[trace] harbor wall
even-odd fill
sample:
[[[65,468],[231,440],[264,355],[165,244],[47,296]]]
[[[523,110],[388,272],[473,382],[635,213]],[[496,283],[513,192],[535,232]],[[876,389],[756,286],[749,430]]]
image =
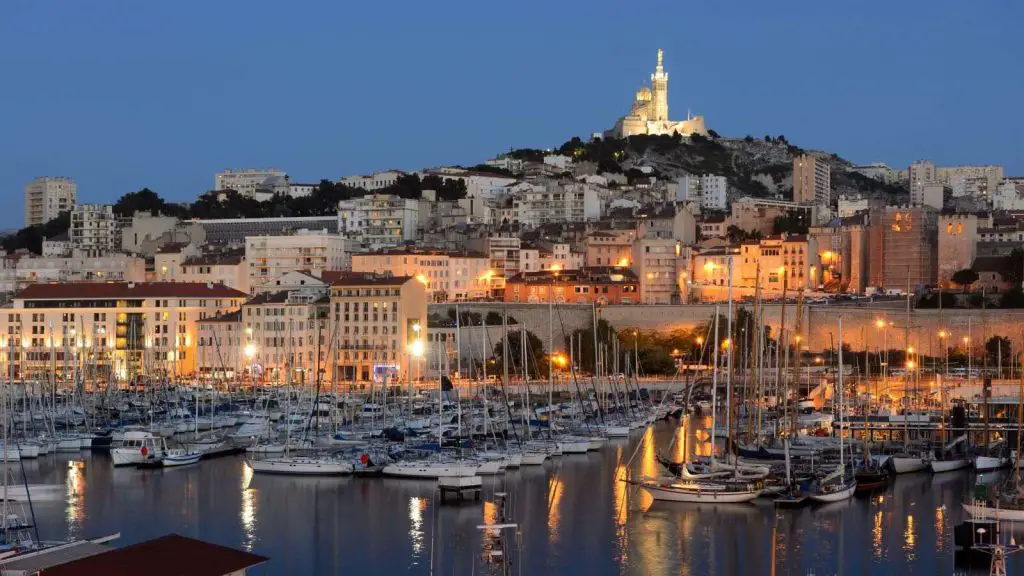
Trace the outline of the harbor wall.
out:
[[[1024,310],[982,310],[948,309],[941,311],[929,309],[911,310],[908,317],[904,303],[894,301],[859,305],[806,305],[799,331],[805,346],[812,350],[824,350],[838,338],[838,318],[843,317],[843,340],[855,350],[882,348],[887,338],[889,347],[895,349],[913,346],[925,354],[939,354],[942,348],[939,336],[940,331],[950,332],[949,343],[963,348],[963,338],[969,334],[971,346],[980,346],[993,334],[1010,338],[1016,350],[1024,344]],[[637,329],[647,331],[668,332],[679,329],[691,329],[713,318],[715,304],[691,304],[687,305],[608,305],[597,308],[598,316],[620,330]],[[545,304],[460,303],[460,310],[477,312],[484,316],[491,311],[500,313],[504,310],[541,339],[547,348],[549,307]],[[591,327],[593,308],[589,305],[554,305],[555,313],[552,323],[556,343],[559,347],[567,335],[578,329]],[[764,304],[764,318],[774,335],[778,334],[782,313],[782,304]],[[796,317],[796,304],[786,304],[785,309],[787,330],[793,330]],[[430,305],[430,312],[445,315],[454,304]],[[887,325],[885,332],[877,328],[876,322],[881,319]],[[727,305],[719,304],[719,311],[724,316],[727,312]],[[752,310],[752,304],[734,304],[745,308]]]

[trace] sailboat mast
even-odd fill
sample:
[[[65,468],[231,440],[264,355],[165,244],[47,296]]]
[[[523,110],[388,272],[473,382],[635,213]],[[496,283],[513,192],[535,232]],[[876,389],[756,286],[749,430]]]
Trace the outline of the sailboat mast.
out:
[[[839,417],[841,423],[843,416],[844,377],[843,354],[843,341],[842,316],[840,315],[838,319],[838,377],[837,381],[838,385]],[[840,465],[845,475],[844,445],[842,432],[840,430]]]
[[[712,412],[711,441],[711,459],[715,460],[715,452],[714,448],[716,431],[717,413],[717,394],[718,372],[719,368],[718,363],[719,333],[719,314],[720,306],[716,304],[714,319],[714,337],[712,345],[713,353],[712,388]]]

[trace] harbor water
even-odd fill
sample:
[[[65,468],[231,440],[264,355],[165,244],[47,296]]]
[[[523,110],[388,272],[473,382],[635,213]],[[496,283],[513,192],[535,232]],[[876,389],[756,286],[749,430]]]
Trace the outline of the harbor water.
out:
[[[440,505],[434,481],[381,478],[306,478],[253,475],[242,456],[231,456],[177,469],[147,470],[114,467],[104,453],[54,454],[23,462],[28,482],[66,485],[63,499],[33,503],[41,539],[100,536],[120,531],[120,546],[172,532],[249,550],[272,559],[253,574],[476,574],[501,573],[489,559],[496,539],[477,527],[500,519],[494,493],[507,492],[506,521],[519,524],[522,545],[512,544],[513,574],[548,574],[682,574],[703,575],[770,574],[774,525],[776,574],[856,574],[889,575],[954,573],[952,529],[963,517],[961,502],[970,491],[975,475],[963,471],[936,476],[925,473],[897,477],[886,491],[838,504],[777,512],[768,499],[751,504],[704,506],[655,502],[644,492],[616,480],[622,476],[658,475],[657,452],[677,461],[690,454],[708,454],[707,420],[687,419],[683,428],[673,419],[584,455],[568,455],[484,479],[481,500]],[[1009,572],[1020,569],[1016,558],[1010,557]]]

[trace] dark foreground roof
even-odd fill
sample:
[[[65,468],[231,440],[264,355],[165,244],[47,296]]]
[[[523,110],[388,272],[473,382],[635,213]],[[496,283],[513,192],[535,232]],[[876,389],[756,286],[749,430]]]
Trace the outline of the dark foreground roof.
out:
[[[84,558],[43,570],[44,576],[77,576],[91,574],[106,576],[123,576],[144,574],[148,576],[222,576],[267,562],[266,557],[173,534],[166,536]]]

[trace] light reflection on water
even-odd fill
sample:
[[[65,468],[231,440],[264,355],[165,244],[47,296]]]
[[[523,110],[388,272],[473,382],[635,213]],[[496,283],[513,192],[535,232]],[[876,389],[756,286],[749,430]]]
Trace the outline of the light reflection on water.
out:
[[[765,574],[770,562],[773,524],[778,525],[775,544],[777,574],[935,574],[952,572],[951,529],[962,520],[961,500],[974,479],[966,473],[934,480],[926,474],[896,477],[890,490],[871,498],[856,498],[839,506],[776,512],[770,503],[713,507],[654,502],[646,492],[616,480],[662,473],[656,459],[658,449],[674,460],[711,448],[693,430],[711,419],[691,418],[683,430],[674,421],[605,446],[600,452],[561,458],[487,479],[480,501],[433,507],[435,483],[393,479],[253,477],[238,457],[205,462],[189,470],[165,471],[117,470],[100,454],[74,456],[83,466],[70,465],[67,456],[43,457],[30,471],[29,482],[57,483],[66,488],[66,500],[35,503],[42,539],[122,533],[120,546],[174,532],[251,550],[271,557],[270,565],[252,574],[429,573],[431,564],[438,574],[471,573],[490,544],[476,526],[497,517],[494,492],[509,492],[507,521],[517,523],[522,530],[524,574],[591,574],[599,576],[630,574]],[[1010,574],[1020,567],[1016,558],[1010,557]]]

